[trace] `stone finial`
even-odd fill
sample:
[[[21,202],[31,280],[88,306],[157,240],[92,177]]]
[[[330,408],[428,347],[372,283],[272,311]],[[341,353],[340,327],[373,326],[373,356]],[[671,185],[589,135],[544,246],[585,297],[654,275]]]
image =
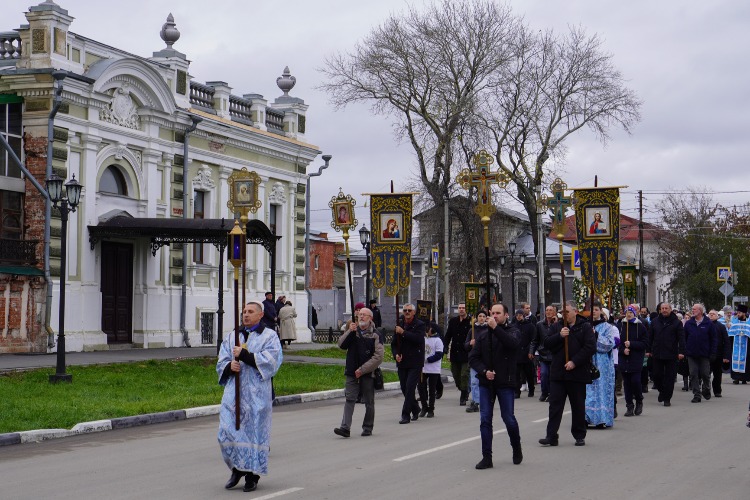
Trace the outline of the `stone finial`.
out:
[[[164,23],[160,32],[160,36],[167,46],[167,48],[171,49],[174,43],[179,40],[180,36],[179,30],[177,30],[173,15],[170,13],[167,18],[165,23]]]
[[[277,78],[276,82],[278,87],[284,92],[284,96],[288,96],[291,89],[296,85],[296,79],[293,75],[292,77],[288,66],[286,66],[283,71],[282,76]]]

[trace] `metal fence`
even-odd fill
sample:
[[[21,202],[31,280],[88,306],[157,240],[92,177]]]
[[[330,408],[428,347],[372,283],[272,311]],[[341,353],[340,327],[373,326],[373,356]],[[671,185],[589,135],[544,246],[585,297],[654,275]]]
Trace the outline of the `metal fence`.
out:
[[[337,343],[339,338],[341,334],[341,330],[334,330],[331,326],[327,329],[316,329],[314,336],[313,341],[317,343]],[[393,336],[393,332],[385,331],[386,344],[390,344],[392,340]],[[383,331],[382,327],[380,330]]]

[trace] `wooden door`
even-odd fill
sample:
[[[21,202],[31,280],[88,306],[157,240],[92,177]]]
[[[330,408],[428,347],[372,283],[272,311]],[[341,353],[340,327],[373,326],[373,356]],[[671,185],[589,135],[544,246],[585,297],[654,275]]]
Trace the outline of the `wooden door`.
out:
[[[132,343],[132,305],[133,283],[133,246],[129,244],[102,242],[101,275],[102,309],[102,331],[107,333],[107,343]]]

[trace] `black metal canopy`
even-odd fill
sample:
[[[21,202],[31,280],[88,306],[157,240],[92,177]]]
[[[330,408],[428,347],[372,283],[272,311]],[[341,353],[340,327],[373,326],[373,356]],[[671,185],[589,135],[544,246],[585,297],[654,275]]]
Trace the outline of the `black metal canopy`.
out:
[[[91,250],[100,241],[112,238],[150,238],[152,256],[160,247],[174,243],[210,243],[214,245],[221,251],[227,246],[227,237],[234,224],[232,220],[222,219],[147,218],[138,218],[123,214],[101,222],[95,226],[88,225]],[[248,244],[261,244],[271,255],[275,255],[276,242],[280,237],[274,235],[266,225],[260,220],[249,220],[246,227],[246,240]]]

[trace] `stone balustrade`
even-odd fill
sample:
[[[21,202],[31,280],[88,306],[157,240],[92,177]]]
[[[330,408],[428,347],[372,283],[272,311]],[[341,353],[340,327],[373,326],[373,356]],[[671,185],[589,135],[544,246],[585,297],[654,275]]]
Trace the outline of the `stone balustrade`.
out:
[[[19,34],[13,30],[9,32],[4,32],[0,33],[0,60],[11,59],[19,59],[21,56],[21,38]]]
[[[230,103],[229,110],[231,119],[244,123],[251,124],[252,122],[252,115],[251,113],[252,101],[234,95],[230,95],[229,102]]]
[[[190,81],[190,92],[189,97],[191,105],[194,105],[212,110],[214,109],[213,101],[214,93],[215,92],[213,87],[199,83],[194,81]]]
[[[284,113],[280,111],[275,110],[271,108],[266,108],[266,124],[268,131],[275,132],[284,133]]]

